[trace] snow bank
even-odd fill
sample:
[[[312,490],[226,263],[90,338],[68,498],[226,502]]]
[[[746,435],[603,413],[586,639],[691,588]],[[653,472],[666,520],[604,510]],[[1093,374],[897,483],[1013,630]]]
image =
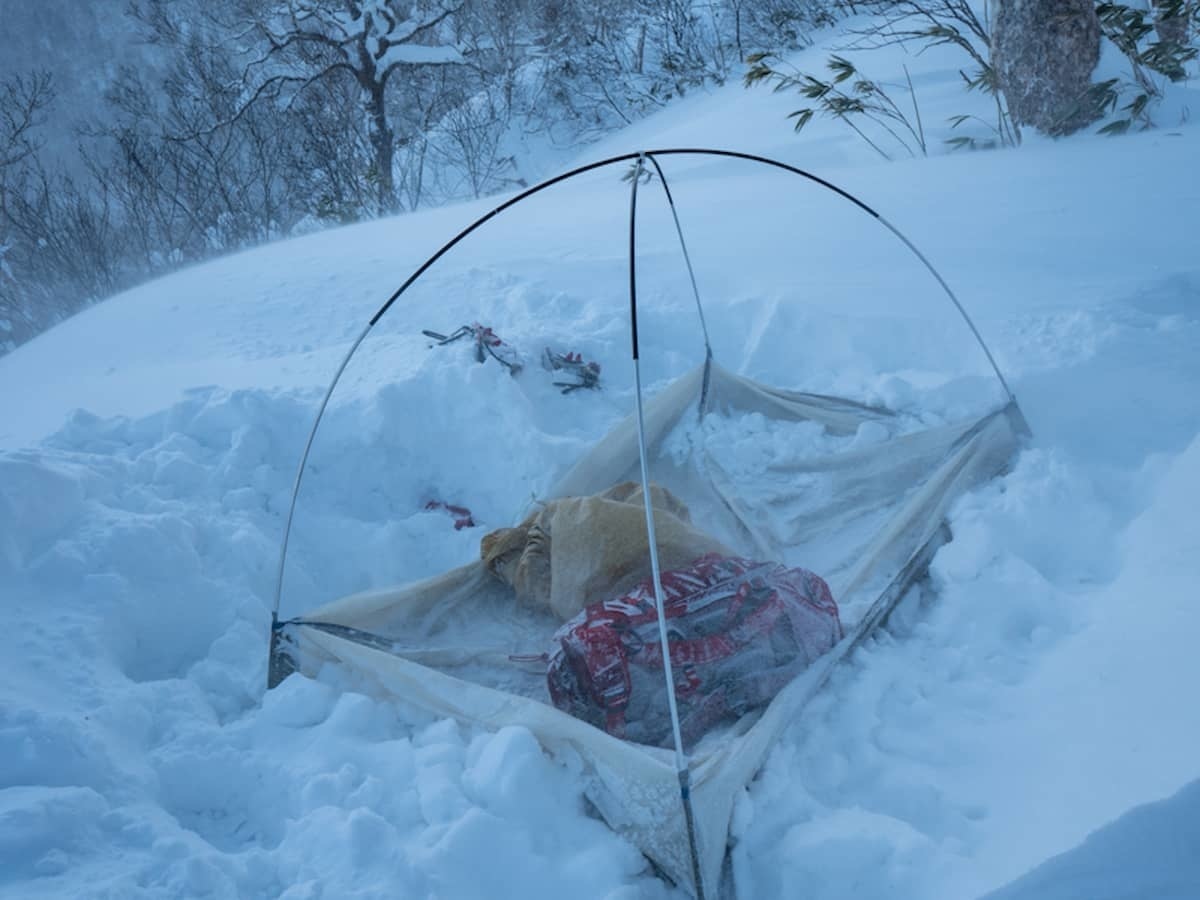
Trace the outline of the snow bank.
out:
[[[594,896],[665,895],[636,852],[587,814],[572,771],[550,761],[526,731],[471,734],[408,710],[404,715],[353,691],[296,678],[262,699],[265,675],[264,610],[273,587],[276,533],[291,484],[287,472],[267,460],[291,455],[311,416],[311,404],[288,392],[204,390],[150,418],[105,420],[80,413],[38,449],[0,456],[0,532],[9,624],[3,676],[7,698],[0,717],[0,887],[25,897],[74,895],[119,896],[498,896],[556,897],[581,889]],[[450,519],[412,507],[389,538],[400,546],[428,543],[419,565],[441,567],[435,548],[473,548],[479,533],[458,537]],[[336,510],[336,489],[316,499]],[[381,500],[378,517],[395,516],[395,508]]]
[[[1110,515],[1087,479],[1046,451],[1031,450],[1004,481],[978,492],[962,504],[954,520],[955,539],[935,560],[932,577],[939,599],[913,598],[901,624],[864,649],[796,730],[795,743],[777,752],[738,813],[739,844],[734,854],[740,887],[750,897],[786,897],[802,885],[815,897],[843,897],[851,887],[867,896],[964,897],[1007,881],[1148,797],[1158,798],[1196,777],[1195,737],[1200,731],[1200,714],[1178,694],[1200,677],[1200,665],[1188,650],[1197,621],[1192,597],[1200,558],[1195,530],[1183,526],[1190,501],[1200,490],[1200,438],[1161,475],[1147,508],[1114,540]],[[787,805],[770,802],[785,791],[795,792]]]
[[[1094,900],[1118,900],[1131,897],[1153,897],[1157,900],[1189,900],[1200,894],[1200,830],[1195,829],[1200,817],[1200,781],[1194,781],[1167,799],[1137,807],[1090,835],[1079,847],[1055,857],[1003,889],[987,895],[986,900],[1072,900],[1083,895]]]

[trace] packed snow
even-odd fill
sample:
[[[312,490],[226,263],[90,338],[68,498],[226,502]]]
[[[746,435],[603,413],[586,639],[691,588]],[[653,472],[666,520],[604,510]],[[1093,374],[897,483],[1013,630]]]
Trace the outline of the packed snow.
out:
[[[373,312],[430,252],[497,201],[485,201],[298,238],[187,270],[96,305],[0,360],[0,603],[0,895],[8,897],[426,897],[682,897],[587,809],[572,761],[548,757],[524,729],[479,732],[373,696],[364,684],[333,668],[264,694],[267,633],[282,526],[301,449],[326,384]],[[1198,654],[1200,582],[1200,258],[1196,251],[1200,131],[1189,125],[1115,139],[1030,140],[1020,149],[884,163],[837,123],[815,122],[797,139],[785,120],[792,98],[730,86],[686,99],[589,150],[587,160],[661,145],[711,145],[777,156],[849,189],[903,230],[936,264],[977,320],[1035,434],[1008,474],[967,496],[952,516],[954,538],[882,633],[859,650],[777,748],[735,808],[731,872],[739,897],[1040,899],[1064,897],[1200,897]],[[437,573],[475,557],[482,532],[506,524],[632,405],[627,313],[628,183],[610,168],[534,198],[454,251],[382,319],[348,367],[317,440],[300,499],[283,601],[288,615],[349,592]],[[932,420],[986,407],[999,396],[983,355],[922,268],[868,215],[808,184],[733,163],[663,158],[693,255],[717,358],[733,369],[783,386],[852,396]],[[650,390],[702,359],[702,343],[669,214],[649,183],[638,203],[642,354]],[[908,61],[927,122],[969,109],[951,61],[935,53]],[[431,349],[420,329],[446,331],[475,320],[490,325],[528,357],[518,377],[458,344]],[[601,363],[603,391],[562,394],[536,361],[545,345]],[[735,469],[796,447],[752,420],[716,435]],[[460,529],[429,501],[469,506],[479,527]]]

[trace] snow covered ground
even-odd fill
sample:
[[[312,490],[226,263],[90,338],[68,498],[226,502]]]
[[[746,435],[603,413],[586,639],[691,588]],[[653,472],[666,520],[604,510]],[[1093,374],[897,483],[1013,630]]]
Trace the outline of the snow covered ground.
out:
[[[586,813],[577,778],[519,729],[484,734],[372,699],[337,679],[292,679],[264,698],[266,636],[278,542],[298,454],[325,384],[370,315],[423,258],[491,204],[487,201],[318,234],[199,266],[101,303],[0,360],[0,895],[7,897],[673,897],[633,850]],[[1011,473],[963,501],[926,587],[880,637],[861,650],[773,754],[735,810],[733,871],[741,897],[1004,898],[1200,897],[1200,754],[1200,658],[1194,651],[1200,577],[1200,258],[1198,240],[1200,130],[1190,125],[1117,139],[1030,140],[1022,149],[885,163],[836,123],[814,123],[797,139],[782,116],[797,105],[787,96],[732,87],[688,99],[589,150],[588,158],[662,145],[711,145],[774,155],[852,190],[906,232],[948,278],[989,340],[1035,435]],[[501,525],[631,405],[624,296],[628,186],[610,169],[531,201],[452,254],[383,319],[350,366],[317,443],[299,508],[284,613],[339,593],[437,572],[474,556],[482,529]],[[986,363],[925,274],[870,217],[794,180],[731,164],[688,160],[669,163],[719,360],[753,376],[941,415],[987,396]],[[651,385],[695,362],[699,337],[668,217],[647,186],[642,205],[642,350]],[[446,329],[481,319],[532,357],[521,377],[472,363],[462,345],[430,350],[420,328]],[[971,109],[951,60],[933,53],[909,62],[928,123]],[[606,391],[561,396],[534,361],[544,344],[601,362]],[[432,500],[469,504],[482,528],[457,531]],[[871,56],[873,73],[899,60]]]

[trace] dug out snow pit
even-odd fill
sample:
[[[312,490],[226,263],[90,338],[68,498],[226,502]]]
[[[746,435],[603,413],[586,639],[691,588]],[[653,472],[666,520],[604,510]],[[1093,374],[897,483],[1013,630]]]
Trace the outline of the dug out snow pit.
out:
[[[530,188],[476,220],[431,257],[379,309],[349,349],[325,395],[303,452],[284,528],[271,633],[270,686],[295,670],[312,676],[331,665],[407,705],[496,732],[512,726],[526,729],[552,754],[570,761],[597,813],[673,882],[699,897],[717,895],[735,798],[757,773],[770,749],[843,660],[882,623],[949,536],[946,514],[962,494],[1004,471],[1029,431],[1016,400],[963,307],[925,257],[878,213],[841,189],[785,163],[728,151],[665,150],[614,156]],[[398,415],[404,422],[425,416],[399,460],[429,460],[434,483],[479,514],[478,522],[516,522],[486,537],[481,558],[412,584],[353,592],[297,618],[280,617],[291,527],[310,451],[330,397],[359,346],[402,294],[458,243],[523,199],[585,172],[629,162],[628,302],[603,329],[630,337],[632,381],[623,396],[606,358],[602,390],[573,392],[569,398],[604,405],[626,396],[635,412],[610,428],[539,442],[531,438],[539,402],[566,402],[549,386],[526,388],[494,366],[472,364],[462,380],[491,397],[449,406],[430,397],[430,384],[412,382]],[[953,405],[953,412],[919,409],[915,392],[899,399],[906,412],[836,394],[783,389],[731,371],[716,361],[688,248],[660,158],[691,156],[753,162],[800,176],[841,206],[851,205],[900,240],[960,313],[991,367],[984,399]],[[674,230],[695,301],[702,352],[691,358],[672,351],[648,363],[654,392],[644,400],[638,333],[638,185],[664,189],[657,221]],[[441,484],[443,447],[479,446],[480,457],[464,469],[479,477],[482,507],[457,484]],[[534,498],[515,518],[492,517],[490,481],[533,487],[527,469],[542,467]],[[823,335],[785,335],[775,328],[770,338],[793,355]],[[659,308],[644,323],[669,321]],[[582,446],[567,469],[558,462]]]

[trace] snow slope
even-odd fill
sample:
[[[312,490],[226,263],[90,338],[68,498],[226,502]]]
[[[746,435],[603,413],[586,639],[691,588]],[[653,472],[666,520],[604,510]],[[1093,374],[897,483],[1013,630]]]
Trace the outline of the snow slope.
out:
[[[103,302],[0,360],[0,895],[15,897],[651,897],[672,895],[634,851],[587,814],[571,765],[546,758],[524,730],[479,733],[373,700],[335,672],[264,695],[266,627],[280,530],[298,454],[324,385],[369,316],[427,254],[490,205],[482,202],[310,236],[199,266]],[[1127,895],[1200,896],[1200,874],[1159,830],[1200,831],[1193,786],[1200,775],[1196,593],[1200,583],[1200,258],[1196,253],[1200,132],[1192,126],[1113,140],[1086,136],[1009,151],[884,162],[830,122],[789,134],[790,98],[731,87],[690,98],[589,151],[588,158],[667,144],[707,144],[776,155],[854,191],[905,231],[953,284],[995,352],[1036,434],[1010,474],[962,502],[928,584],[879,638],[863,648],[780,746],[735,811],[733,869],[740,896],[964,898],[1003,888],[1004,900],[1090,895],[1072,860],[1104,860],[1113,841],[1146,846],[1120,870]],[[521,505],[630,406],[624,288],[628,187],[610,170],[528,202],[432,272],[384,318],[349,368],[316,446],[298,516],[286,601],[296,610],[338,592],[439,571],[474,555],[482,529],[507,524]],[[688,160],[669,163],[719,358],[752,375],[942,415],[993,396],[982,359],[918,265],[862,213],[792,181],[729,164]],[[652,386],[694,361],[698,334],[665,209],[643,200],[643,352]],[[562,397],[535,364],[515,379],[457,346],[430,351],[420,328],[444,330],[480,318],[534,357],[546,343],[602,362],[606,391]],[[909,61],[928,122],[967,110],[951,60],[932,54]],[[468,503],[482,528],[459,530],[427,500]],[[873,71],[899,62],[879,54]]]
[[[1077,849],[1054,858],[1004,889],[989,895],[985,900],[1064,900],[1084,896],[1098,900],[1144,896],[1164,900],[1187,900],[1196,896],[1196,886],[1200,881],[1200,832],[1194,826],[1200,814],[1200,782],[1192,782],[1169,798],[1137,807],[1093,834]]]

